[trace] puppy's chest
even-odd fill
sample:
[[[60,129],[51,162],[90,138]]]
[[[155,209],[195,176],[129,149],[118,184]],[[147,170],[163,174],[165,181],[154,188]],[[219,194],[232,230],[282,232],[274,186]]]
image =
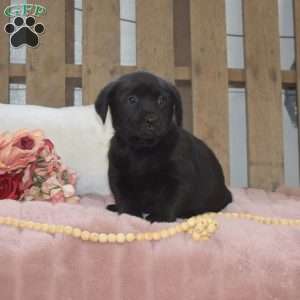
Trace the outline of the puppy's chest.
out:
[[[132,199],[138,200],[141,206],[148,211],[149,211],[156,201],[157,198],[163,193],[165,193],[166,188],[170,186],[170,181],[173,182],[174,180],[170,174],[169,169],[166,163],[159,165],[155,163],[150,164],[149,162],[140,163],[133,162],[129,164],[128,169],[123,169],[119,170],[121,177],[120,177],[127,192],[129,191]]]
[[[166,161],[162,161],[156,158],[148,158],[128,156],[120,160],[118,168],[119,168],[120,173],[131,178],[134,178],[139,181],[145,179],[145,180],[156,176],[160,176],[159,177],[167,172],[167,168],[168,162]]]

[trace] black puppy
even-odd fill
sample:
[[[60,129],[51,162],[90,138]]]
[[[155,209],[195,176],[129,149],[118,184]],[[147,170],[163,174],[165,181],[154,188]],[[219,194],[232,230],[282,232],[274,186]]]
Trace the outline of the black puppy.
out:
[[[95,103],[96,110],[104,124],[109,106],[115,133],[111,141],[109,152],[109,183],[117,205],[108,207],[121,213],[127,213],[141,217],[144,213],[148,214],[147,219],[151,221],[175,221],[177,217],[184,218],[209,211],[216,212],[222,209],[232,201],[231,194],[225,186],[222,169],[216,157],[206,144],[181,128],[182,122],[182,109],[180,96],[176,88],[170,83],[148,72],[135,72],[121,77],[117,80],[110,83],[102,90]]]

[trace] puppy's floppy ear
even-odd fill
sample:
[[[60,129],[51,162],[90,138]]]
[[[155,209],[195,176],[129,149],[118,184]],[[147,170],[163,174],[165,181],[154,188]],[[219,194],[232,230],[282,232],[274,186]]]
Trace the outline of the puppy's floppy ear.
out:
[[[167,81],[167,85],[168,89],[172,96],[172,98],[174,102],[174,114],[176,122],[178,126],[182,127],[182,120],[183,116],[182,103],[180,94],[177,89],[172,83],[168,82]]]
[[[95,107],[96,111],[99,115],[101,117],[103,124],[105,123],[108,107],[110,104],[110,102],[117,84],[117,81],[113,81],[106,85],[100,92],[95,102]]]

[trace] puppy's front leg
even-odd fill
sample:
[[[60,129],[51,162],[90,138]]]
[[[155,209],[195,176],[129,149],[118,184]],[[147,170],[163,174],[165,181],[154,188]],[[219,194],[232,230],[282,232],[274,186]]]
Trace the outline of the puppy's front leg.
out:
[[[121,197],[121,193],[118,188],[114,187],[115,188],[112,188],[116,203],[117,204],[108,205],[107,208],[108,209],[115,212],[118,212],[118,214],[126,213],[132,215],[139,217],[142,217],[142,214],[138,207],[137,208],[131,200],[128,200],[131,198],[124,197],[124,196],[123,192]]]
[[[154,212],[147,216],[146,219],[151,222],[172,222],[176,221],[176,219],[180,214],[181,209],[187,194],[187,185],[177,183],[177,186],[171,185],[166,189],[165,189],[160,193],[157,196],[156,202],[154,208]]]
[[[168,213],[152,213],[145,218],[152,223],[155,222],[175,222],[176,220],[176,216],[172,214]]]
[[[109,169],[109,181],[110,187],[115,199],[116,204],[106,206],[109,210],[118,212],[120,214],[125,213],[136,216],[141,217],[142,217],[142,213],[135,203],[135,202],[130,192],[130,190],[127,185],[123,183],[122,177],[119,173],[118,170],[110,166]]]

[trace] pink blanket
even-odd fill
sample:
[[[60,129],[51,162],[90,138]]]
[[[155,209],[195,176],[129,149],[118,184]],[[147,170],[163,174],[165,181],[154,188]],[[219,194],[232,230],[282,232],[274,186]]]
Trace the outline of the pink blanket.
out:
[[[159,300],[220,299],[237,300],[252,299],[277,299],[300,300],[300,226],[265,225],[246,220],[228,219],[222,216],[216,216],[220,227],[209,241],[193,241],[188,234],[180,233],[169,239],[158,241],[138,241],[122,244],[105,244],[86,242],[60,234],[53,235],[26,229],[20,230],[4,225],[0,225],[0,300],[69,300],[99,299],[146,300],[155,299]],[[54,205],[43,202],[33,202],[21,203],[9,200],[0,201],[0,216],[9,216],[44,223],[65,224],[96,232],[137,232],[152,231],[163,228],[170,224],[151,224],[141,219],[127,215],[118,216],[104,209],[104,205],[112,199],[105,197],[87,196],[82,198],[81,205],[62,204]],[[271,217],[300,218],[300,195],[278,193],[267,193],[261,190],[248,189],[233,189],[234,202],[225,210],[235,212],[247,212]]]

